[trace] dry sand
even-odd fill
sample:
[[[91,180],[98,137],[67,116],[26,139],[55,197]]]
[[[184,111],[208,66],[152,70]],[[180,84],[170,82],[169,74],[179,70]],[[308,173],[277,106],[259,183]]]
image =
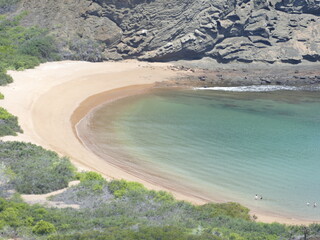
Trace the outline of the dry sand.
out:
[[[175,185],[167,186],[163,183],[141,178],[128,173],[125,169],[117,167],[98,157],[83,145],[77,136],[75,126],[92,108],[105,101],[111,101],[118,98],[138,93],[147,89],[156,82],[171,79],[184,73],[180,71],[174,71],[166,63],[146,63],[134,61],[93,63],[85,62],[63,61],[43,64],[36,68],[23,71],[12,71],[8,73],[14,78],[14,82],[8,86],[0,88],[0,92],[4,94],[5,100],[1,101],[3,107],[19,118],[19,122],[24,132],[16,137],[5,137],[1,140],[12,140],[30,142],[55,151],[61,155],[70,157],[71,161],[81,170],[91,170],[99,172],[108,178],[114,178],[140,182],[150,189],[171,191],[177,199],[183,199],[197,204],[201,204],[210,201],[204,197]],[[260,212],[252,212],[260,221],[269,222],[275,221],[292,224],[306,224],[311,222],[301,220],[275,216]],[[209,199],[221,202],[224,199]]]

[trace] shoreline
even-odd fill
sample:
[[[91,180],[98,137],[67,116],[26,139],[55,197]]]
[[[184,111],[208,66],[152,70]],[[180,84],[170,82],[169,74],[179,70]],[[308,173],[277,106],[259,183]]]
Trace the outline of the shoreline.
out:
[[[153,87],[153,84],[146,84],[142,85],[133,85],[106,91],[90,96],[82,102],[80,104],[73,112],[70,118],[71,125],[74,133],[80,142],[82,142],[78,135],[77,127],[80,123],[89,113],[94,111],[98,107],[102,104],[107,104],[120,99],[128,97],[133,95],[142,94]]]
[[[178,78],[187,73],[182,70],[174,70],[170,69],[173,65],[162,63],[149,63],[134,61],[114,62],[94,63],[65,61],[42,64],[36,68],[20,72],[14,71],[9,72],[14,79],[14,83],[0,89],[5,96],[2,106],[19,118],[19,122],[24,132],[16,137],[5,137],[1,140],[23,141],[33,143],[54,151],[61,155],[69,157],[72,163],[81,170],[91,170],[96,171],[109,178],[123,179],[140,182],[150,189],[171,191],[178,200],[185,200],[197,204],[207,203],[210,199],[202,199],[190,193],[182,192],[177,189],[166,188],[154,182],[148,182],[112,165],[101,159],[79,142],[79,138],[75,135],[75,125],[90,111],[105,100],[112,101],[119,98],[118,92],[129,90],[123,97],[136,93],[128,86],[134,86],[142,92],[144,87],[149,88],[157,82]],[[266,213],[251,211],[249,214],[259,216],[257,221],[268,222],[276,222],[290,224],[304,224],[315,223],[313,221],[294,219],[278,216],[271,216]],[[112,90],[114,91],[107,100],[103,95]]]
[[[152,166],[143,165],[143,166],[137,164],[132,167],[119,163],[115,159],[113,165],[120,168],[142,180],[146,181],[153,184],[161,182],[164,187],[165,185],[165,190],[175,193],[178,192],[188,197],[192,191],[197,200],[201,199],[204,203],[211,202],[221,203],[224,202],[229,202],[227,197],[220,193],[210,194],[206,191],[202,191],[195,185],[187,184],[182,181],[179,176],[179,181],[177,180],[177,176],[172,175],[172,176],[167,173],[165,178],[161,177],[160,171],[153,171]],[[154,89],[152,85],[148,85],[138,86],[135,85],[109,91],[91,97],[82,103],[79,108],[82,110],[87,106],[86,114],[75,127],[80,129],[77,131],[78,137],[83,143],[83,145],[102,158],[109,154],[99,152],[100,148],[90,141],[86,141],[87,138],[91,138],[87,127],[90,121],[91,116],[101,107],[105,107],[109,104],[120,99],[121,99],[135,95],[139,95]],[[257,221],[271,223],[275,221],[276,218],[280,223],[291,224],[310,224],[318,221],[315,221],[290,217],[282,213],[278,215],[273,212],[265,209],[261,210],[257,205],[256,209],[249,207],[251,216],[255,215],[258,217]],[[91,109],[86,102],[99,102],[102,104],[93,105]],[[126,163],[130,164],[130,157],[127,157],[125,164]],[[120,156],[115,155],[114,158],[123,158],[123,154]],[[202,202],[197,201],[193,204],[202,204]],[[173,87],[167,87],[161,89],[173,89]],[[181,87],[178,89],[187,89]],[[104,95],[105,101],[102,100]],[[97,101],[93,100],[97,97]],[[186,191],[188,188],[189,192]]]

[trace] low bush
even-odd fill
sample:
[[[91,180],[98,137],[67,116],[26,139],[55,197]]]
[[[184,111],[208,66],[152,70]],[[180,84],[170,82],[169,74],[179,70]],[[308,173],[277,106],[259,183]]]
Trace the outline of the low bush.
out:
[[[0,107],[0,136],[13,135],[13,136],[17,135],[16,132],[22,132],[22,130],[18,124],[18,120],[17,117],[14,116],[5,110],[4,108]]]
[[[37,223],[32,229],[32,232],[36,234],[43,235],[49,234],[55,232],[56,232],[56,230],[55,226],[51,223],[47,222],[43,220],[42,220],[38,222]]]
[[[8,75],[4,72],[0,71],[0,86],[3,86],[13,82],[13,81],[12,77]]]
[[[204,219],[208,218],[212,218],[218,216],[228,216],[233,218],[237,218],[250,221],[249,209],[237,203],[231,202],[228,203],[220,203],[222,204],[211,203],[203,205],[197,207],[197,211],[200,213],[200,217]]]
[[[175,201],[175,200],[172,194],[168,192],[164,191],[150,191],[150,196],[157,202],[171,202]]]
[[[108,187],[110,191],[116,198],[120,198],[130,193],[131,192],[146,192],[146,188],[141,184],[136,182],[131,182],[123,180],[112,180],[108,185]]]
[[[26,69],[33,68],[41,63],[40,59],[36,58],[38,57],[28,55],[16,54],[17,55],[8,56],[6,59],[6,68],[12,70],[22,70]]]
[[[5,71],[9,69],[16,70],[20,70],[28,68],[32,68],[38,65],[42,62],[59,59],[57,47],[53,37],[49,36],[48,31],[37,27],[32,27],[28,28],[18,25],[27,13],[23,13],[17,16],[9,18],[10,17],[0,16],[0,84],[10,83],[12,80],[9,76],[5,74]],[[11,1],[1,0],[0,1],[10,2]]]
[[[80,39],[76,39],[71,42],[70,41],[69,47],[73,52],[74,53],[69,56],[70,59],[77,60],[82,60],[95,62],[102,61],[102,49],[95,41],[88,39],[78,38]]]
[[[126,240],[179,240],[222,240],[224,239],[219,237],[211,234],[205,233],[201,235],[194,235],[187,233],[182,229],[177,227],[169,226],[163,227],[142,227],[141,229],[137,230],[124,229],[115,227],[106,229],[105,231],[89,231],[80,233],[76,233],[67,235],[59,235],[61,236],[54,235],[50,236],[47,240],[71,240],[75,239],[80,240],[113,240],[117,239]]]
[[[94,172],[90,171],[88,172],[80,172],[76,174],[76,178],[82,182],[86,181],[90,181],[94,180],[103,181],[105,180],[102,176],[101,174]]]
[[[41,147],[29,143],[15,142],[0,142],[0,162],[2,162],[14,172],[15,176],[11,181],[16,190],[21,193],[34,194],[38,194],[45,193],[60,189],[68,186],[68,182],[74,178],[75,173],[75,169],[67,158],[61,158],[54,152],[46,150]]]
[[[59,60],[59,56],[57,54],[57,49],[54,40],[51,36],[45,35],[39,35],[41,36],[36,36],[29,39],[19,46],[19,52],[23,54],[24,55],[34,56],[43,61],[50,60]]]

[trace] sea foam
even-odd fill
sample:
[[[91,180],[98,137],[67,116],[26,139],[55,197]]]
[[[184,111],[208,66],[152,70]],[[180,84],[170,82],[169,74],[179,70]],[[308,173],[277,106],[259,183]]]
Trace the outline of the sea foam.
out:
[[[297,90],[303,90],[305,89],[301,87],[289,86],[269,85],[254,85],[250,86],[246,86],[230,87],[207,87],[193,88],[196,90],[209,90],[220,91],[239,92],[266,92],[284,90],[294,91]]]

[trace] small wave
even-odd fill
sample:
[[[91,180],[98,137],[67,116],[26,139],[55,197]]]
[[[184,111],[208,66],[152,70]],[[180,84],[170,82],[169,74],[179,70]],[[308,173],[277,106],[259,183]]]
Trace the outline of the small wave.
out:
[[[304,90],[308,90],[304,87],[287,86],[269,85],[255,85],[251,86],[247,86],[229,87],[207,87],[193,88],[196,90],[208,90],[221,91],[240,92],[264,92],[275,91],[284,90],[289,91]]]

